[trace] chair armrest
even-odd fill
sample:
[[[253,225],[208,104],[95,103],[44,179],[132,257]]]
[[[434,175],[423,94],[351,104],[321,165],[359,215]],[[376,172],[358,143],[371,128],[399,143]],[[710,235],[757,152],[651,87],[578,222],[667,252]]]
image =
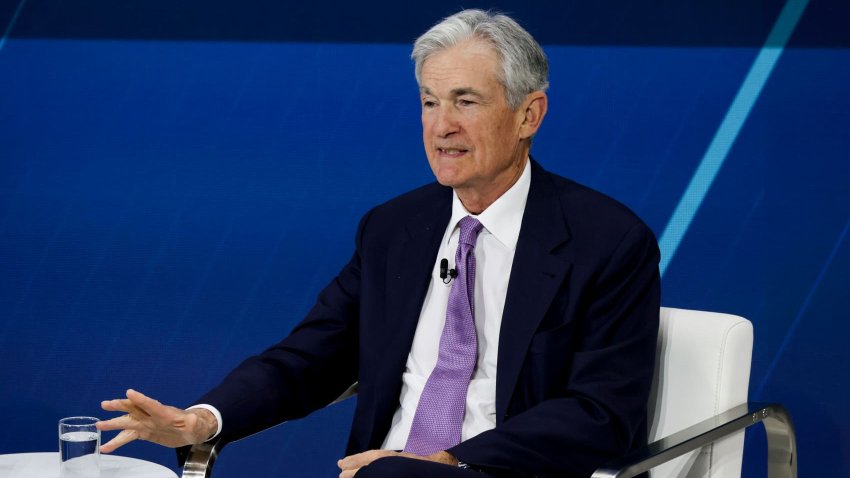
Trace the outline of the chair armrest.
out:
[[[178,449],[178,464],[183,467],[181,478],[210,478],[213,466],[221,451],[228,442],[218,436],[204,443],[193,445],[187,449]],[[358,387],[358,383],[354,383],[341,395],[328,406],[332,405],[356,395]]]
[[[189,449],[185,459],[183,466],[182,478],[210,478],[213,466],[220,452],[227,442],[219,437],[217,437],[205,443],[192,445]]]
[[[767,435],[768,455],[768,478],[797,478],[796,441],[792,422],[787,411],[779,404],[748,402],[636,450],[600,468],[593,474],[591,478],[631,478],[661,464],[760,422],[764,424]]]

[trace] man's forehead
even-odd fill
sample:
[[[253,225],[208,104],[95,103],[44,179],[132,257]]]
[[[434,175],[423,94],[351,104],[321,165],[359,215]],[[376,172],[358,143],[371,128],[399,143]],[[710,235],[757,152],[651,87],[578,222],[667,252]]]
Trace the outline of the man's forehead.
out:
[[[438,53],[425,61],[421,72],[419,89],[420,94],[460,96],[469,94],[487,97],[487,93],[502,86],[500,79],[498,58],[493,57],[489,51],[484,52],[480,49],[466,50],[459,49],[459,45]]]

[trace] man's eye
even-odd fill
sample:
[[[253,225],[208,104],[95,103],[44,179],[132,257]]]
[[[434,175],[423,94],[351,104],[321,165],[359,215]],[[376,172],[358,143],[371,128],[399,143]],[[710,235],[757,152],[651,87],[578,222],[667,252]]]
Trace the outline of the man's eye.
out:
[[[458,101],[458,105],[461,106],[470,106],[474,104],[475,104],[475,102],[471,100],[465,99],[459,99]]]
[[[422,102],[422,106],[425,108],[430,108],[434,107],[436,103],[434,101],[430,100],[423,100]]]

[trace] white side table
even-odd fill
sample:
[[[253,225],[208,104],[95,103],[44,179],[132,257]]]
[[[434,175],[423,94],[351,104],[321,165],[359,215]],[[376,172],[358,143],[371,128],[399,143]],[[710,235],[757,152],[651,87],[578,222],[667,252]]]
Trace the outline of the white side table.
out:
[[[44,453],[24,453],[0,455],[0,477],[29,478],[59,478],[59,459],[58,452],[46,452]],[[157,464],[143,460],[120,456],[103,454],[100,458],[101,472],[100,478],[177,478],[176,474],[169,469]]]

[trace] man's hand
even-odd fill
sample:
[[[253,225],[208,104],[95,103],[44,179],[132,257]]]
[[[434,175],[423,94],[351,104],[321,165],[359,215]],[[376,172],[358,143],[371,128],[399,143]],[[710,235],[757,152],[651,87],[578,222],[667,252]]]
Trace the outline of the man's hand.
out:
[[[102,431],[121,430],[119,434],[107,443],[101,446],[101,452],[108,453],[136,439],[142,439],[173,448],[205,441],[217,431],[217,421],[212,413],[203,409],[192,409],[188,411],[165,405],[134,390],[128,390],[126,394],[127,398],[104,401],[100,404],[104,410],[125,412],[126,415],[97,423],[97,428]]]
[[[413,459],[427,460],[454,466],[458,466],[458,460],[452,455],[447,452],[442,451],[426,456],[421,456],[409,453],[386,450],[371,450],[357,454],[348,456],[338,461],[338,465],[341,470],[339,478],[350,478],[354,476],[360,468],[365,466],[380,458],[392,456],[400,456]]]

